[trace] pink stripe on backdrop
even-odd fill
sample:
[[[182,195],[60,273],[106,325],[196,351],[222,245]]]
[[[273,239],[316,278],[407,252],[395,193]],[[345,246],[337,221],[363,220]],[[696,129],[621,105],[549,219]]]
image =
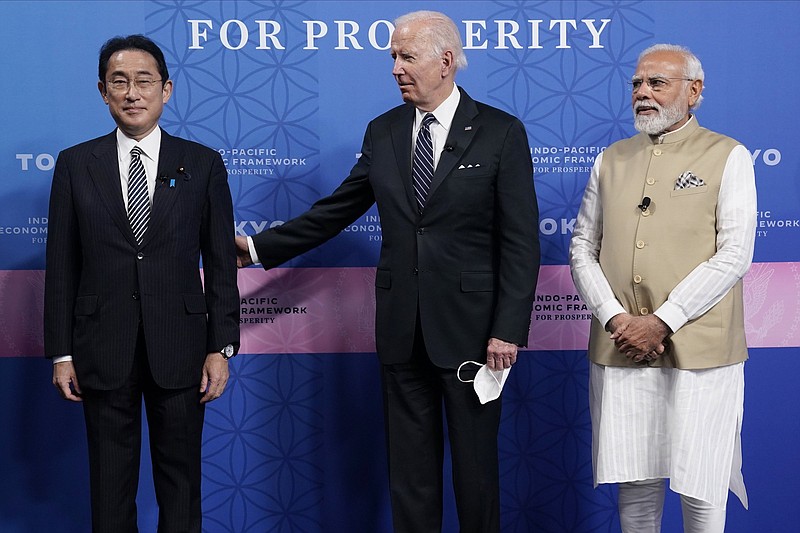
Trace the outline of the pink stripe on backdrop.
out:
[[[240,270],[242,353],[357,353],[374,351],[374,268],[350,268],[276,269],[266,272],[257,268]],[[754,264],[745,279],[745,305],[747,338],[750,347],[800,347],[800,262]],[[577,295],[567,266],[542,266],[532,322],[528,348],[532,350],[583,350],[587,344],[589,313]],[[43,356],[42,321],[44,271],[0,271],[0,357]]]
[[[344,353],[375,352],[374,321],[375,304],[374,291],[375,268],[306,268],[262,270],[255,267],[239,271],[239,287],[241,301],[241,351],[247,353]]]
[[[0,271],[0,357],[39,356],[44,355],[43,336],[43,325],[44,271],[18,270]]]

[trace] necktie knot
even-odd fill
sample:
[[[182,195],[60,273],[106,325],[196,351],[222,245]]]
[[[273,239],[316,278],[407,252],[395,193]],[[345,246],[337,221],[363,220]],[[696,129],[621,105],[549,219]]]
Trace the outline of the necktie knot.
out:
[[[429,128],[432,123],[436,120],[435,116],[431,113],[427,113],[423,118],[422,123],[422,127],[427,128]]]
[[[140,158],[143,153],[143,152],[140,147],[136,146],[135,146],[131,149],[130,153],[132,158],[133,157]]]

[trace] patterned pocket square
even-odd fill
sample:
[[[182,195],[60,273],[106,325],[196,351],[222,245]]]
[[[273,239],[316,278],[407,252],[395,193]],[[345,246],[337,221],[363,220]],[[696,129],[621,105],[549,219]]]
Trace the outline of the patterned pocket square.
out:
[[[684,189],[696,187],[705,186],[704,181],[696,176],[690,171],[686,171],[681,174],[675,183],[674,190]]]

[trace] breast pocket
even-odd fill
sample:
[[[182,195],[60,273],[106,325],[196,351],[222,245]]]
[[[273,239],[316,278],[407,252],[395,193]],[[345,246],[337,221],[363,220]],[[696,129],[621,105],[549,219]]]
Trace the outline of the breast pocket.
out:
[[[486,210],[487,203],[491,204],[494,194],[494,176],[486,169],[468,169],[468,171],[458,171],[445,180],[447,187],[446,195],[452,202],[452,208],[457,210],[459,214],[472,215],[477,210]]]
[[[691,187],[687,188],[672,190],[670,193],[671,197],[676,198],[701,194],[708,193],[709,188],[706,184],[701,186]]]

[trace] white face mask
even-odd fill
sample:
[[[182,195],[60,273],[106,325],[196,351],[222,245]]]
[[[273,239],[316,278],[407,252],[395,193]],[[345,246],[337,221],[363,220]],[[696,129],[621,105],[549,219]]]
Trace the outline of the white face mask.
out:
[[[459,380],[465,383],[473,382],[473,387],[478,397],[481,404],[485,404],[496,399],[501,395],[502,389],[510,371],[510,367],[499,370],[492,370],[487,366],[474,361],[465,361],[459,367],[457,371],[457,376]],[[472,380],[465,380],[460,377],[461,368],[466,364],[473,364],[481,367]]]

